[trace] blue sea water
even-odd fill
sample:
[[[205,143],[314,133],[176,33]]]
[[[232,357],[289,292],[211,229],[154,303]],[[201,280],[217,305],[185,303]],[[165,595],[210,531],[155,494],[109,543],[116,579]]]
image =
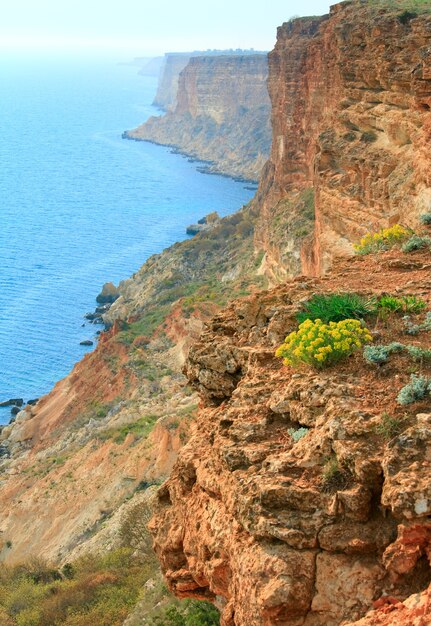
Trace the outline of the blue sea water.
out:
[[[34,398],[49,391],[55,382],[64,376],[88,349],[79,345],[80,340],[93,339],[97,327],[88,323],[82,328],[84,314],[94,309],[96,296],[105,281],[118,281],[131,275],[152,254],[185,237],[185,226],[215,209],[222,215],[232,212],[248,201],[253,193],[242,184],[223,177],[203,175],[197,171],[195,164],[163,147],[120,139],[122,131],[135,126],[157,112],[151,104],[156,88],[156,79],[137,75],[137,67],[118,64],[114,61],[16,57],[3,57],[0,62],[0,401],[13,397]],[[0,413],[0,423],[8,422],[11,412],[3,409]]]

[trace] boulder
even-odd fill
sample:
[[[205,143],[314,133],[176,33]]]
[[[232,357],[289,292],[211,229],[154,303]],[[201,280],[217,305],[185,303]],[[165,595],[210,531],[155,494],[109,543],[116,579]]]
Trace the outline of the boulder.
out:
[[[118,288],[111,282],[109,282],[104,284],[100,293],[96,298],[97,304],[111,304],[120,296]]]

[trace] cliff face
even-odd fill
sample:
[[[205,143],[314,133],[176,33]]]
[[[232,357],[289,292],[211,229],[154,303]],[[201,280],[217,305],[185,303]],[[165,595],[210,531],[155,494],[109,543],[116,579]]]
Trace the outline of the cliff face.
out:
[[[177,104],[174,111],[169,110],[165,116],[150,118],[145,124],[125,134],[129,138],[147,140],[166,145],[174,146],[183,152],[199,159],[212,162],[209,171],[257,180],[269,154],[271,134],[270,125],[270,106],[266,83],[268,70],[266,54],[253,55],[213,56],[193,57],[180,75],[178,85]]]
[[[185,54],[166,53],[164,61],[160,70],[159,81],[157,92],[152,105],[157,106],[166,111],[175,109],[177,101],[178,81],[179,76],[190,60],[191,54]]]
[[[178,597],[207,598],[222,608],[222,626],[341,626],[359,619],[374,606],[381,607],[361,624],[426,624],[430,616],[426,593],[401,604],[406,597],[426,589],[431,579],[430,557],[431,471],[430,461],[431,423],[428,400],[403,408],[395,402],[399,389],[409,381],[408,362],[400,357],[381,369],[366,363],[358,352],[344,364],[318,371],[305,367],[299,372],[282,365],[273,353],[288,332],[296,327],[295,314],[310,293],[337,291],[346,287],[368,296],[394,291],[425,296],[430,307],[429,292],[424,286],[429,283],[430,252],[420,253],[412,259],[391,253],[335,263],[334,272],[324,279],[297,279],[271,291],[238,300],[214,318],[190,353],[185,372],[202,397],[200,411],[192,437],[182,450],[170,478],[159,490],[156,516],[151,525],[157,554],[170,587]],[[379,343],[405,339],[396,316],[379,327]],[[381,427],[388,415],[400,426],[396,432],[385,432]],[[429,377],[431,366],[423,362],[421,373]],[[427,332],[418,345],[429,345]],[[393,623],[386,613],[395,608]],[[297,439],[288,431],[301,432]]]
[[[269,76],[268,87],[272,103],[273,142],[270,159],[263,174],[258,195],[261,217],[256,236],[256,245],[266,250],[267,273],[276,280],[286,275],[303,271],[309,274],[317,274],[328,268],[333,257],[351,255],[351,242],[366,232],[399,221],[414,226],[419,213],[430,209],[431,201],[431,153],[429,149],[431,134],[431,21],[428,15],[402,12],[407,3],[396,4],[347,2],[333,6],[329,17],[293,20],[279,28],[276,46],[269,56]],[[303,194],[314,190],[314,203],[309,203],[304,217]],[[315,226],[309,220],[315,210]]]

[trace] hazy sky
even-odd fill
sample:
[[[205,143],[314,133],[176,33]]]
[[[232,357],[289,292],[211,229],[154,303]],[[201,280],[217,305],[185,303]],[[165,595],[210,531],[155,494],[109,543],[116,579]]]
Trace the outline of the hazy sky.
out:
[[[129,54],[150,54],[168,51],[216,48],[240,48],[271,49],[275,43],[276,27],[294,15],[315,15],[327,13],[331,2],[324,0],[211,0],[84,0],[1,0],[0,45],[4,53],[6,48],[17,47],[29,49],[42,48],[83,49],[111,49]]]

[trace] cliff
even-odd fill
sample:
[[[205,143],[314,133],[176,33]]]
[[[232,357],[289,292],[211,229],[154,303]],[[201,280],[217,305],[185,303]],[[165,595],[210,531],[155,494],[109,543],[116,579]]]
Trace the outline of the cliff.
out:
[[[270,121],[270,106],[266,83],[268,69],[266,55],[231,55],[192,57],[179,77],[176,110],[169,105],[167,114],[161,117],[152,117],[145,124],[125,134],[128,138],[149,141],[172,146],[184,153],[198,159],[211,162],[208,170],[256,181],[269,154],[271,136]],[[184,61],[182,57],[176,60],[177,64]]]
[[[157,92],[152,104],[166,111],[175,109],[177,100],[178,80],[180,74],[190,60],[192,53],[166,53],[160,71]]]
[[[404,2],[345,2],[331,8],[330,17],[296,19],[279,27],[275,49],[269,55],[269,74],[268,87],[271,99],[273,137],[271,155],[262,177],[257,197],[262,217],[256,231],[256,246],[266,250],[266,272],[274,282],[292,274],[303,272],[314,275],[326,270],[334,257],[352,255],[352,242],[367,232],[400,221],[411,226],[416,226],[418,213],[429,210],[431,202],[431,163],[429,147],[431,127],[431,26],[426,3]],[[304,194],[310,199],[304,206]]]
[[[286,367],[275,356],[275,349],[297,324],[295,316],[311,293],[332,293],[346,288],[368,297],[393,292],[425,298],[428,310],[431,304],[428,287],[431,258],[429,251],[411,257],[393,252],[334,263],[333,273],[322,279],[300,277],[273,290],[236,301],[214,318],[189,354],[185,370],[191,384],[201,393],[200,415],[188,444],[183,448],[169,480],[159,489],[156,516],[151,525],[157,554],[170,587],[177,596],[212,600],[222,609],[222,626],[338,626],[359,620],[375,604],[376,610],[361,624],[428,624],[431,616],[426,594],[402,601],[426,589],[431,580],[430,556],[431,470],[429,455],[431,440],[429,399],[402,407],[395,401],[400,388],[410,380],[408,359],[400,357],[381,367],[365,362],[360,351],[344,363],[324,369]],[[398,315],[391,315],[375,327],[377,342],[406,341]],[[429,332],[415,339],[415,346],[429,347]],[[430,377],[430,363],[422,361],[420,374]]]

